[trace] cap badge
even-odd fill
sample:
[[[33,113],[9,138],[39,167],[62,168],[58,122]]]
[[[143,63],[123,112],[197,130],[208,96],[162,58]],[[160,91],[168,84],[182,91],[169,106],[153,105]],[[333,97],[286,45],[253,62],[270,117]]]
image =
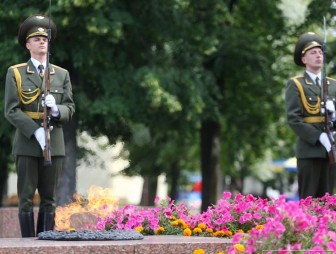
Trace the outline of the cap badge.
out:
[[[40,27],[38,29],[39,32],[44,32],[44,28]]]
[[[36,16],[37,19],[44,19],[44,17],[42,16]]]

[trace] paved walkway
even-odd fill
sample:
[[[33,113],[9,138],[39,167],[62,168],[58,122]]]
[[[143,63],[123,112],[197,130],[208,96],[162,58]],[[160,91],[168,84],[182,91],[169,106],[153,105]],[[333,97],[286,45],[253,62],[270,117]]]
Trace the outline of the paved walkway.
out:
[[[204,249],[206,254],[215,254],[220,251],[225,251],[226,253],[231,244],[231,240],[222,238],[204,237],[169,236],[145,236],[143,240],[117,241],[59,241],[39,240],[36,238],[0,238],[0,254],[60,254],[69,253],[73,254],[77,253],[84,254],[90,254],[94,253],[105,254],[160,254],[192,254],[195,249]]]

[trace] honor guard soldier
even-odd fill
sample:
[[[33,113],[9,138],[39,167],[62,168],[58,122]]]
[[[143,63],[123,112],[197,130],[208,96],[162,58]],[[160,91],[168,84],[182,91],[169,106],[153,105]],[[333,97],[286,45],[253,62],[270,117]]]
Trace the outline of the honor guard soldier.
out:
[[[324,56],[322,47],[323,43],[321,38],[315,33],[309,32],[301,35],[298,40],[294,52],[294,60],[295,64],[305,68],[304,74],[288,79],[285,95],[285,105],[288,124],[297,136],[296,148],[296,152],[298,175],[298,180],[299,198],[305,198],[309,196],[316,198],[321,197],[328,193],[332,195],[334,184],[334,177],[335,173],[329,162],[328,153],[331,149],[331,144],[324,128],[324,121],[323,112],[321,112],[321,90],[322,81],[321,72],[324,61]],[[329,94],[329,99],[326,103],[325,107],[329,114],[335,114],[336,81],[328,77],[327,83]]]
[[[54,219],[56,205],[55,196],[58,181],[62,168],[65,151],[62,123],[69,121],[75,112],[75,106],[72,93],[72,88],[68,71],[60,67],[48,63],[49,56],[50,42],[54,42],[57,30],[55,23],[46,16],[42,15],[34,15],[27,18],[19,27],[18,38],[19,44],[31,54],[28,62],[15,65],[8,68],[5,87],[5,117],[16,129],[12,150],[14,156],[18,179],[17,184],[17,192],[19,200],[19,220],[22,237],[35,237],[39,232],[53,230],[55,224]],[[43,152],[47,143],[46,130],[42,125],[45,105],[50,113],[50,140],[51,164],[45,166]],[[36,189],[40,198],[36,231],[35,230],[33,207],[33,199]],[[46,70],[49,70],[50,92],[45,92],[45,80]]]

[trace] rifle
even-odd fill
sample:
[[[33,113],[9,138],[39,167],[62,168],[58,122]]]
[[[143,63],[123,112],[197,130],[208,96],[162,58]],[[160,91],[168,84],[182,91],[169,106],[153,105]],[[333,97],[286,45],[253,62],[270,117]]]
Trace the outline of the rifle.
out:
[[[334,143],[333,132],[334,123],[331,115],[326,108],[326,104],[329,99],[328,88],[328,84],[326,70],[326,58],[327,48],[326,27],[326,20],[324,16],[324,39],[322,47],[323,55],[323,64],[321,80],[322,81],[321,98],[322,99],[321,104],[321,111],[324,116],[324,130],[326,133],[328,137],[329,141],[331,145],[331,149],[328,154],[329,158],[329,163],[334,166],[336,165],[336,148]]]
[[[50,136],[51,124],[50,126],[51,120],[51,115],[50,108],[47,107],[45,103],[44,102],[43,115],[43,126],[45,133],[45,147],[43,151],[44,159],[44,166],[51,166],[51,149]],[[44,93],[45,97],[44,98],[50,93],[51,86],[50,77],[50,66],[49,57],[50,53],[51,33],[51,4],[51,0],[49,2],[49,18],[48,37],[47,56],[46,63],[46,67],[45,74],[43,79]]]

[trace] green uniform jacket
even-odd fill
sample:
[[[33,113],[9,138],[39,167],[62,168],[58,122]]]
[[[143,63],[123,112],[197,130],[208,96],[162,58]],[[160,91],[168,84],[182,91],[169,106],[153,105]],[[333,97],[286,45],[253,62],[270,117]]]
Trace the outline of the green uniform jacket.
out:
[[[320,112],[314,113],[308,112],[303,105],[301,95],[295,83],[293,78],[290,78],[287,84],[285,95],[285,104],[288,123],[291,128],[297,135],[296,150],[296,156],[298,159],[311,158],[327,158],[327,152],[323,145],[319,141],[319,137],[323,130],[323,123],[308,123],[304,121],[304,117],[318,116],[322,116]],[[309,75],[305,72],[303,76],[294,77],[301,83],[306,101],[311,105],[316,105],[318,100],[321,96],[321,88],[312,81]],[[327,80],[328,85],[329,99],[335,102],[336,94],[336,84],[335,80],[328,78]]]
[[[43,92],[42,81],[37,72],[31,60],[26,63],[9,67],[6,78],[5,93],[5,117],[10,123],[16,127],[16,131],[13,143],[12,153],[15,155],[21,155],[38,157],[43,156],[42,150],[33,133],[41,126],[43,119],[33,119],[24,112],[43,112],[43,108],[41,104],[41,100]],[[72,95],[72,88],[68,71],[55,65],[50,65],[50,72],[51,88],[50,92],[55,98],[60,114],[59,119],[51,118],[52,131],[50,132],[51,156],[65,156],[65,150],[62,123],[70,120],[75,112],[75,106]],[[24,96],[31,98],[36,94],[35,90],[39,87],[41,94],[29,104],[23,104],[20,98],[14,72],[16,66],[22,79],[21,85]]]

